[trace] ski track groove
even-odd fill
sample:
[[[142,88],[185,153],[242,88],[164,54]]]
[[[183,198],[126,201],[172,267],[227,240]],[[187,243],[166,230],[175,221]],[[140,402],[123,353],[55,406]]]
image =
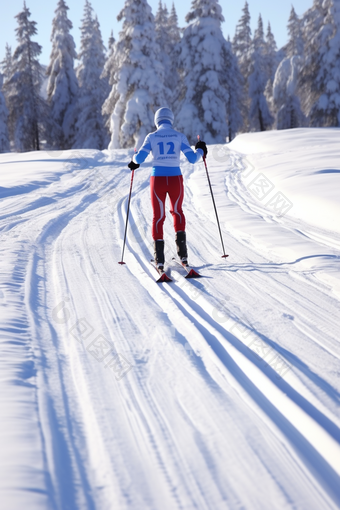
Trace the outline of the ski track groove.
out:
[[[310,452],[314,449],[309,443],[305,441],[303,436],[302,436],[294,429],[294,433],[298,435],[298,439],[303,442],[305,442],[305,448]],[[336,476],[334,472],[327,470],[327,474],[335,483]],[[165,292],[170,295],[172,294],[171,290],[171,285],[163,284],[167,286],[165,286]],[[317,452],[313,451],[313,456],[315,456],[315,460],[321,460]],[[192,310],[187,317],[190,318],[190,321],[194,321]],[[285,420],[281,414],[280,419],[277,419],[277,426],[280,422]],[[338,434],[338,430],[336,427],[333,431],[333,435]],[[298,447],[299,441],[295,441],[295,447]],[[129,245],[129,250],[133,252],[131,245]],[[140,264],[141,259],[138,255],[137,258]],[[287,428],[291,427],[291,423],[288,423]],[[146,263],[144,269],[146,272],[147,270]],[[218,333],[212,336],[218,337]],[[209,326],[211,326],[210,322],[208,321]],[[331,430],[333,425],[331,424]],[[324,481],[327,482],[326,478]],[[324,467],[326,470],[326,465]],[[133,254],[136,256],[136,253]],[[208,333],[212,334],[211,332]],[[308,453],[307,456],[308,458]],[[334,425],[333,428],[334,429]]]
[[[96,167],[90,176],[82,173],[92,159],[81,158],[69,181],[44,185],[45,198],[37,198],[19,210],[15,209],[20,201],[13,197],[7,197],[12,212],[0,217],[0,231],[10,240],[27,231],[33,247],[13,268],[18,287],[25,285],[27,313],[11,327],[23,330],[29,328],[34,334],[33,359],[39,369],[37,379],[37,406],[40,417],[46,484],[51,509],[59,510],[81,508],[118,508],[179,509],[189,508],[181,500],[189,499],[195,509],[250,508],[247,496],[238,494],[233,476],[226,484],[216,466],[214,479],[202,476],[204,466],[214,473],[214,435],[209,444],[184,403],[182,372],[205,381],[215,391],[216,409],[229,398],[231,412],[236,416],[237,396],[243,413],[247,410],[259,434],[266,434],[266,440],[280,458],[285,451],[285,470],[295,472],[296,484],[308,484],[313,508],[336,508],[340,501],[337,489],[339,466],[331,457],[331,449],[339,440],[339,419],[335,411],[340,398],[339,392],[311,366],[305,365],[289,346],[268,335],[272,325],[266,328],[261,318],[257,319],[234,296],[242,288],[249,304],[261,295],[261,304],[271,310],[285,310],[286,315],[296,319],[290,323],[303,334],[304,348],[323,349],[334,368],[337,355],[337,320],[329,322],[329,307],[336,309],[338,302],[327,294],[327,288],[307,271],[289,270],[288,264],[269,263],[245,240],[234,238],[222,228],[229,260],[221,262],[216,248],[219,238],[213,215],[205,214],[205,227],[198,238],[189,237],[190,255],[206,278],[187,282],[171,265],[171,273],[179,278],[170,284],[155,284],[156,273],[148,262],[152,248],[149,231],[144,227],[151,217],[147,171],[136,173],[125,254],[127,266],[112,268],[124,233],[128,197],[115,189],[123,183],[119,161],[112,176],[93,193]],[[196,471],[183,452],[183,441],[173,430],[174,424],[157,391],[155,358],[173,371],[173,361],[162,352],[144,351],[140,355],[134,338],[149,338],[153,326],[146,314],[147,303],[155,307],[156,320],[164,314],[164,328],[182,329],[194,355],[189,362],[179,336],[174,342],[179,344],[181,364],[173,374],[175,400],[168,403],[179,411],[201,454]],[[97,335],[104,333],[121,352],[134,354],[134,369],[119,383],[91,359],[83,344],[71,339],[68,329],[71,323],[58,326],[51,323],[51,309],[64,298],[74,320],[86,315]],[[258,336],[292,366],[286,379],[276,379],[274,370],[255,358],[238,333],[229,332],[227,324],[229,318]],[[242,181],[243,159],[234,152],[232,159],[235,170],[227,174],[225,195],[248,213],[259,215],[264,221],[277,221],[249,194]],[[256,499],[251,503],[260,510],[293,506],[294,483],[290,492],[272,474],[271,458],[255,442],[252,447],[261,467],[272,481],[271,490],[280,501],[278,506]],[[338,248],[338,240],[332,241],[324,232],[286,218],[279,221],[281,227],[310,238],[329,248]],[[196,208],[191,190],[187,185],[184,209],[192,225],[202,222],[202,211]],[[98,399],[112,412],[122,410],[117,424],[110,423],[103,413],[95,414]],[[171,259],[174,227],[165,219],[166,258]],[[117,296],[113,285],[118,274],[127,281],[126,296]],[[129,490],[133,478],[144,477],[145,486],[140,494]],[[106,245],[97,246],[92,240],[95,221],[101,221],[97,228]],[[146,306],[138,305],[132,289],[137,285],[143,290]],[[104,215],[112,193],[117,215]],[[225,320],[218,322],[212,317],[212,310],[222,307]],[[103,172],[111,169],[104,156],[98,163]],[[125,441],[115,436],[115,430],[123,431],[128,423]],[[194,171],[188,164],[183,166],[189,180]],[[328,408],[320,402],[325,395],[333,404]],[[106,401],[101,392],[112,391],[112,400]],[[317,433],[330,445],[327,449],[317,437]],[[302,426],[293,415],[292,409],[301,417]],[[243,248],[241,262],[231,262],[239,259],[240,244]],[[231,458],[234,452],[231,445],[226,442]],[[74,297],[81,285],[84,294]],[[132,460],[123,455],[124,445]],[[32,190],[27,195],[34,196],[40,190]],[[113,286],[107,285],[112,272]],[[151,481],[146,479],[145,470],[150,473]],[[69,272],[74,258],[74,273]],[[270,398],[268,386],[276,399]],[[39,209],[39,222],[34,216]],[[32,226],[37,235],[32,239]]]
[[[339,428],[330,420],[328,423],[328,429],[332,434],[335,440],[339,442]],[[308,401],[308,407],[309,405],[312,411],[312,414],[316,414],[315,413],[321,417],[321,422],[325,420],[327,423],[328,418],[324,415],[323,415],[321,411],[317,411]],[[280,300],[276,297],[278,302],[286,304],[289,300]],[[166,285],[166,290],[168,294],[171,294],[171,284],[169,288]],[[282,283],[286,286],[291,293],[291,289],[288,284],[285,284],[282,282],[280,282],[282,288]],[[331,452],[332,447],[330,444],[328,456]],[[192,321],[193,319],[192,311],[189,315]],[[333,479],[335,479],[335,473],[332,474]],[[305,305],[305,308],[308,309],[308,306]],[[339,471],[339,466],[337,466],[337,470]],[[317,420],[316,423],[320,423]],[[300,294],[297,292],[298,296]],[[279,287],[279,284],[276,285]],[[321,429],[318,431],[321,432]],[[131,245],[130,248],[131,251]],[[307,428],[306,431],[307,433]]]

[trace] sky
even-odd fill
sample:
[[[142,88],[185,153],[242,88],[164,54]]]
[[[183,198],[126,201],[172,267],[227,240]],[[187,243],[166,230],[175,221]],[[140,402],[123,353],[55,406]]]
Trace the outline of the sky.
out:
[[[287,23],[292,4],[298,16],[302,14],[313,5],[313,0],[248,0],[252,31],[256,28],[259,14],[262,14],[265,30],[269,21],[279,49],[287,42]],[[38,32],[34,39],[43,47],[39,62],[48,65],[51,48],[50,38],[52,21],[57,1],[26,0],[26,4],[31,13],[31,20],[36,21]],[[117,40],[122,23],[118,23],[116,18],[124,4],[124,0],[92,0],[91,4],[98,17],[105,46],[112,30]],[[1,9],[0,26],[0,60],[4,59],[6,42],[15,50],[16,44],[15,30],[17,26],[15,15],[21,11],[23,6],[23,0],[12,0]],[[225,37],[234,37],[235,27],[241,16],[245,1],[225,0],[219,0],[225,20],[222,26]],[[83,16],[84,0],[66,0],[69,10],[69,18],[73,24],[72,34],[78,50],[80,41],[80,30],[81,20]],[[185,27],[185,17],[191,6],[191,0],[174,0],[179,20],[179,26]],[[155,15],[158,8],[159,0],[148,0]],[[163,1],[170,11],[172,4],[172,0]]]

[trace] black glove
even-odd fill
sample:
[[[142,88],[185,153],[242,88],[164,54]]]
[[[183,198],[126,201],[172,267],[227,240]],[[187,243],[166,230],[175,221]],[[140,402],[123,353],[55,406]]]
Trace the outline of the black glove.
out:
[[[195,147],[195,149],[199,149],[203,150],[204,154],[204,156],[205,158],[208,152],[207,147],[204,141],[199,140],[196,144]]]
[[[132,159],[131,161],[128,165],[128,167],[131,171],[136,169],[140,167],[140,164],[136,164]]]

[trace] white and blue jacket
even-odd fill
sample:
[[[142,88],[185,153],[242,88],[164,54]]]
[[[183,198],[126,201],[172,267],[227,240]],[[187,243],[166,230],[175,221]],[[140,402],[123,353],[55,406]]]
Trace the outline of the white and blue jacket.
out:
[[[156,131],[147,135],[142,146],[137,154],[134,155],[133,160],[135,163],[140,164],[144,162],[148,155],[152,152],[153,158],[153,163],[152,176],[174,176],[181,175],[180,162],[180,154],[182,151],[190,163],[196,163],[203,155],[203,149],[192,150],[185,135],[173,129],[169,121],[163,121]]]

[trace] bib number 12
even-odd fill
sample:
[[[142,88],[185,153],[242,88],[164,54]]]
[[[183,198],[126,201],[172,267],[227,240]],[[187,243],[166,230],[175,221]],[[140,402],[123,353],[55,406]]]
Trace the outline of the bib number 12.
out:
[[[174,155],[175,154],[174,147],[174,143],[172,142],[168,142],[166,145],[168,146],[168,150],[167,150],[166,154],[170,155]],[[164,155],[165,154],[164,147],[164,142],[160,142],[157,144],[159,147],[159,151],[160,155]]]

